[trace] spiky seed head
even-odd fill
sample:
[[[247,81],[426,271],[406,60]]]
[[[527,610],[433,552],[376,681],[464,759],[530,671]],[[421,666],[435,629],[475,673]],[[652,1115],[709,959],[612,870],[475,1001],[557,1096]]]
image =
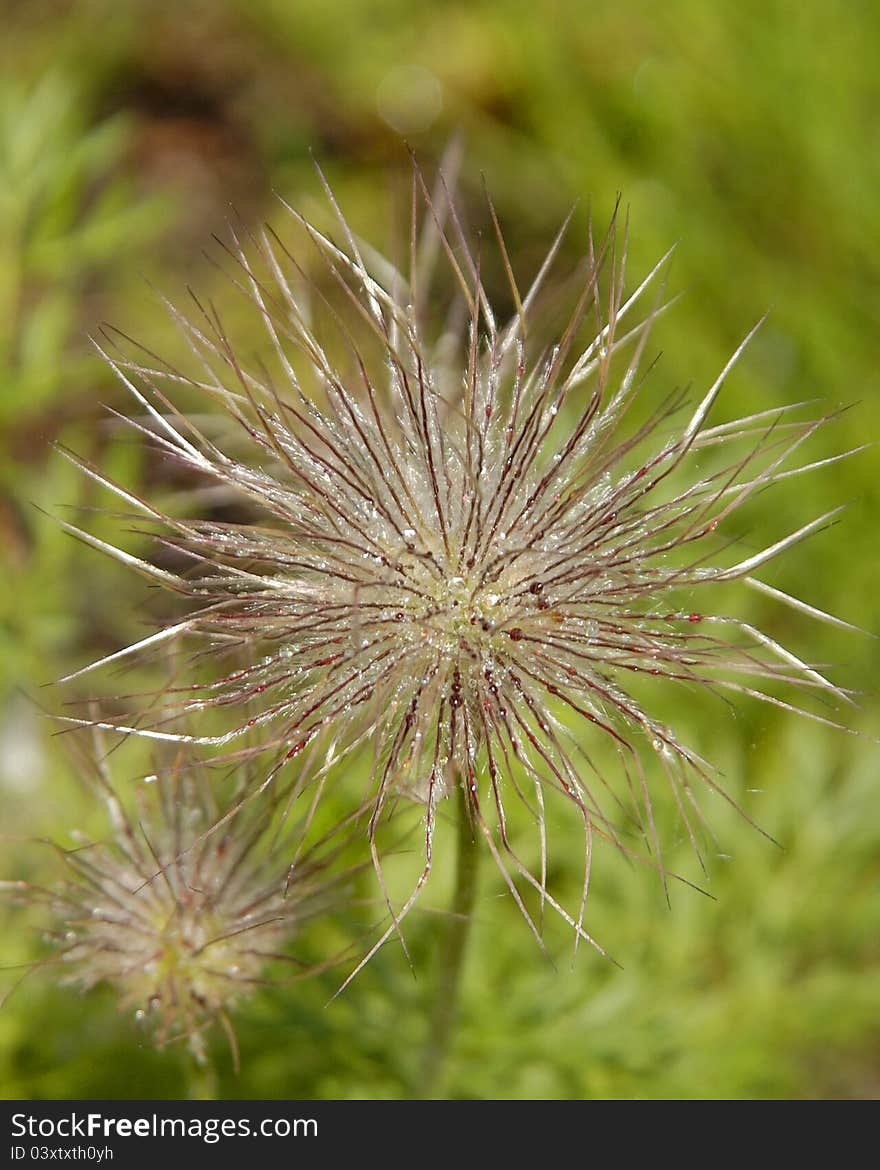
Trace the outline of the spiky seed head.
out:
[[[196,360],[188,371],[103,347],[104,354],[144,414],[134,425],[148,432],[156,449],[252,509],[254,520],[240,523],[165,515],[80,461],[80,466],[150,520],[189,561],[187,572],[174,573],[75,530],[79,536],[196,603],[185,619],[102,661],[114,661],[168,639],[197,639],[217,655],[214,678],[173,695],[161,714],[213,710],[231,717],[224,730],[183,738],[206,745],[276,751],[279,763],[301,756],[302,774],[319,780],[361,747],[373,753],[371,839],[385,807],[403,791],[426,805],[425,870],[411,898],[393,916],[396,926],[428,875],[436,805],[456,785],[464,786],[468,813],[501,867],[514,897],[517,874],[557,907],[582,938],[583,903],[569,914],[547,892],[543,794],[555,789],[577,808],[584,828],[586,890],[594,833],[616,841],[627,814],[641,823],[662,873],[650,793],[659,772],[696,847],[695,778],[717,788],[712,769],[652,710],[649,686],[710,688],[799,710],[775,688],[846,699],[820,672],[750,624],[713,608],[718,585],[739,580],[819,618],[827,616],[759,582],[754,573],[833,517],[831,512],[748,554],[724,546],[717,531],[756,492],[818,464],[796,465],[795,454],[825,420],[801,420],[781,408],[712,425],[709,413],[744,344],[696,403],[677,393],[661,398],[643,384],[649,332],[662,310],[664,260],[633,288],[625,280],[626,235],[612,225],[574,274],[570,318],[555,338],[542,335],[541,300],[563,233],[524,292],[516,283],[493,208],[489,210],[515,310],[511,321],[497,321],[481,276],[481,266],[442,176],[432,194],[415,170],[409,271],[403,274],[358,241],[327,188],[337,225],[335,241],[292,212],[320,261],[321,276],[269,230],[228,248],[234,278],[266,330],[269,357],[253,363],[230,341],[218,313],[197,301],[190,317],[168,306]],[[542,839],[540,873],[521,864],[507,837],[505,807],[512,793],[533,804]],[[197,390],[240,431],[234,443],[220,426],[202,427],[172,404],[181,390]],[[439,258],[452,277],[452,305],[438,315],[434,268]],[[605,744],[617,758],[621,779],[609,776],[594,745]],[[137,733],[169,740],[180,736],[138,723]]]
[[[256,810],[237,798],[225,809],[216,796],[217,777],[180,752],[172,764],[140,780],[133,808],[117,794],[106,760],[94,759],[91,779],[108,812],[109,832],[97,841],[78,836],[75,847],[54,846],[62,867],[60,879],[49,887],[5,882],[26,903],[41,903],[50,909],[52,952],[48,961],[60,974],[61,982],[84,989],[106,984],[115,993],[120,1009],[131,1011],[158,1043],[185,1042],[199,1061],[205,1060],[207,1033],[219,1023],[225,1031],[237,1062],[237,1049],[229,1012],[267,982],[268,967],[293,962],[284,948],[312,915],[331,908],[330,892],[341,880],[323,877],[323,864],[303,853],[293,868],[290,848],[279,849],[279,827],[266,807]]]

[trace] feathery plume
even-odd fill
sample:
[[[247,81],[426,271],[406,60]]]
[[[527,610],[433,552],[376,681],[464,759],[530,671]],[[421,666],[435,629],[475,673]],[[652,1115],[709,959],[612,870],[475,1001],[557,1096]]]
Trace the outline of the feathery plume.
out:
[[[268,229],[226,248],[234,281],[260,320],[268,344],[266,360],[251,361],[231,342],[218,311],[196,299],[190,317],[168,305],[194,359],[190,371],[107,344],[100,350],[143,413],[131,422],[158,451],[252,510],[253,519],[237,523],[167,515],[70,454],[88,475],[111,490],[189,562],[185,572],[162,567],[67,524],[70,531],[190,603],[181,620],[69,677],[173,641],[195,645],[214,673],[162,695],[150,718],[120,728],[144,736],[220,749],[275,753],[272,775],[298,757],[298,787],[315,793],[358,751],[372,753],[369,841],[381,881],[376,827],[401,793],[425,804],[424,868],[410,897],[394,909],[379,945],[396,930],[429,876],[437,805],[458,786],[475,834],[484,840],[536,938],[541,925],[519,892],[524,881],[586,940],[583,917],[595,837],[631,850],[625,835],[636,824],[666,882],[652,805],[659,775],[697,851],[701,826],[695,784],[721,791],[713,770],[651,707],[651,688],[694,687],[747,697],[831,723],[809,700],[851,701],[821,671],[748,622],[715,609],[720,586],[737,580],[819,620],[846,625],[756,578],[766,564],[835,519],[837,508],[746,554],[717,532],[746,501],[778,482],[835,462],[794,460],[827,418],[799,419],[800,405],[713,424],[709,415],[751,332],[695,405],[677,391],[658,400],[646,386],[648,337],[662,310],[667,255],[632,289],[625,282],[627,232],[615,223],[599,241],[589,232],[585,260],[571,277],[571,313],[556,337],[547,338],[541,308],[569,221],[565,223],[529,286],[519,289],[492,203],[488,210],[514,313],[498,321],[481,274],[481,261],[442,175],[432,193],[414,168],[408,272],[401,272],[356,238],[325,182],[338,240],[289,210],[319,261],[316,266]],[[577,810],[586,851],[581,905],[566,910],[547,887],[546,796],[555,791]],[[541,868],[523,863],[508,833],[508,803],[519,798],[533,811],[540,837]],[[188,416],[174,401],[195,389],[238,435]],[[164,722],[209,711],[228,717],[224,727],[181,736]],[[453,292],[444,305],[436,269],[444,267]]]
[[[85,990],[103,984],[112,987],[121,1010],[132,1010],[160,1046],[184,1041],[199,1062],[206,1061],[206,1034],[218,1023],[226,1033],[237,1066],[237,1045],[229,1013],[268,982],[269,967],[299,966],[286,947],[308,920],[333,908],[347,875],[344,870],[331,879],[325,871],[334,850],[322,857],[303,851],[291,865],[291,835],[275,799],[257,809],[239,795],[225,804],[217,798],[218,779],[178,747],[172,759],[138,785],[133,809],[117,794],[107,756],[95,751],[86,759],[88,784],[103,801],[109,823],[107,836],[94,841],[76,833],[79,842],[71,848],[50,842],[61,864],[61,878],[51,886],[8,880],[0,886],[27,906],[42,906],[50,914],[51,955],[40,964],[59,970],[61,982]]]

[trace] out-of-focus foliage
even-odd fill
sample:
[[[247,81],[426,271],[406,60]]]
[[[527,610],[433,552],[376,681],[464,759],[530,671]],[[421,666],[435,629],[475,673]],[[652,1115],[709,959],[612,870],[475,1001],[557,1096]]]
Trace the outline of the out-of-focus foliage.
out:
[[[473,227],[488,227],[479,182],[484,171],[517,272],[528,278],[574,199],[582,200],[567,255],[580,257],[587,200],[602,224],[620,192],[631,213],[630,269],[634,277],[679,239],[671,292],[686,291],[663,325],[657,392],[679,382],[705,387],[761,312],[771,315],[719,402],[719,419],[816,396],[826,409],[851,406],[819,439],[817,458],[875,438],[880,426],[880,231],[879,16],[874,6],[748,0],[737,4],[488,0],[465,3],[252,0],[194,3],[37,0],[4,12],[0,144],[0,813],[9,847],[1,876],[40,876],[40,860],[23,838],[95,823],[86,794],[75,787],[40,709],[58,710],[62,697],[39,684],[121,645],[143,628],[143,585],[64,535],[40,510],[110,505],[49,448],[53,439],[74,447],[122,482],[171,497],[175,489],[114,426],[108,410],[124,401],[85,339],[108,319],[163,354],[177,345],[143,276],[181,303],[190,282],[205,299],[229,293],[202,251],[229,218],[283,224],[272,189],[312,215],[319,189],[309,155],[321,162],[347,215],[365,237],[400,255],[409,196],[405,137],[429,170],[455,132],[465,139],[462,195]],[[622,965],[622,971],[585,952],[569,970],[567,941],[549,929],[550,969],[487,865],[467,972],[463,1020],[451,1068],[451,1091],[466,1096],[875,1096],[879,1090],[880,807],[875,744],[747,704],[735,716],[702,701],[684,714],[693,744],[723,764],[728,787],[782,849],[720,806],[709,808],[719,850],[703,880],[685,846],[672,861],[716,899],[680,887],[667,911],[655,876],[607,853],[598,856],[586,924]],[[437,918],[422,912],[410,928],[416,981],[393,944],[327,1009],[340,974],[264,992],[239,1019],[240,1076],[218,1043],[219,1092],[240,1097],[403,1096],[416,1092]],[[105,992],[80,998],[37,971],[0,1010],[0,1092],[5,1097],[178,1096],[192,1091],[184,1052],[154,1053]],[[769,580],[817,605],[877,631],[876,455],[870,451],[776,491],[749,516],[763,541],[842,501],[852,505],[839,524],[781,560]],[[788,615],[756,596],[747,615],[863,695],[851,725],[875,735],[876,642]],[[39,939],[17,911],[4,925],[4,963],[40,955]],[[579,838],[553,858],[559,889],[577,891]],[[304,943],[317,955],[341,944],[334,925]],[[442,909],[449,880],[440,866],[425,904]],[[507,285],[498,271],[494,291],[503,303]]]
[[[57,500],[79,501],[83,491],[66,469],[48,460],[50,440],[86,430],[94,418],[95,363],[84,335],[99,308],[126,279],[120,257],[137,258],[145,243],[161,231],[162,205],[157,197],[138,199],[120,168],[131,132],[119,116],[90,125],[81,84],[68,74],[50,71],[35,79],[6,79],[0,91],[0,530],[3,534],[5,579],[0,602],[0,691],[5,697],[14,686],[48,681],[41,661],[60,640],[77,638],[77,604],[71,604],[70,586],[76,575],[77,551],[51,526],[37,525],[27,511],[27,501],[45,497],[47,474]],[[120,453],[112,457],[121,474],[136,456]]]
[[[129,249],[136,249],[157,225],[156,211],[149,203],[135,203],[128,185],[113,179],[112,169],[119,160],[127,137],[125,124],[117,118],[92,127],[86,123],[77,87],[61,75],[49,74],[30,87],[7,82],[0,97],[0,240],[4,257],[0,303],[4,394],[0,406],[0,421],[5,427],[22,424],[52,403],[73,395],[90,375],[90,363],[71,359],[72,340],[80,317],[80,301],[88,292],[88,284]]]

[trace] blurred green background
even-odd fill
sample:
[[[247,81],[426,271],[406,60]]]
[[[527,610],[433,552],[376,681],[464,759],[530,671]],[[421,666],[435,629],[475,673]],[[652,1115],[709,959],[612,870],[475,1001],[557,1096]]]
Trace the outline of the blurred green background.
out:
[[[478,0],[213,0],[209,3],[3,2],[0,135],[0,805],[5,854],[1,877],[45,878],[44,857],[25,840],[97,824],[42,711],[59,711],[62,697],[44,683],[128,641],[139,628],[144,591],[137,579],[69,538],[43,513],[110,504],[49,447],[59,439],[122,480],[150,490],[152,469],[105,409],[127,407],[86,338],[108,319],[162,352],[170,337],[150,285],[180,300],[188,283],[208,298],[223,280],[202,253],[231,217],[278,220],[273,190],[309,214],[321,195],[310,157],[319,160],[354,227],[382,249],[400,241],[399,195],[407,183],[406,139],[429,170],[455,132],[464,135],[463,199],[478,210],[484,174],[517,271],[527,280],[575,199],[606,219],[619,191],[631,212],[630,272],[639,274],[677,239],[671,287],[686,294],[657,334],[664,355],[652,386],[708,385],[758,315],[771,316],[724,392],[719,418],[816,397],[819,411],[852,407],[813,443],[813,458],[875,439],[880,421],[880,11],[874,4],[742,0],[738,3]],[[708,807],[718,840],[705,898],[681,887],[667,910],[657,879],[606,852],[598,858],[586,925],[623,967],[582,952],[572,967],[566,942],[550,931],[556,970],[539,952],[489,864],[485,867],[449,1084],[452,1095],[479,1097],[876,1097],[880,1088],[880,822],[874,687],[877,641],[822,627],[751,595],[740,612],[862,693],[856,738],[756,705],[736,714],[700,702],[680,715],[686,736],[721,766],[727,787],[782,847],[774,846],[716,801]],[[237,1017],[243,1071],[236,1075],[221,1041],[216,1047],[220,1094],[228,1097],[403,1097],[413,1094],[426,1026],[435,915],[413,916],[414,979],[398,946],[388,945],[342,998],[325,1007],[339,975],[259,994]],[[80,997],[37,970],[0,1009],[0,1093],[4,1098],[177,1097],[192,1091],[184,1052],[155,1052],[105,992]],[[765,579],[874,632],[878,631],[877,454],[873,450],[772,492],[754,518],[755,541],[778,536],[842,501],[851,504],[840,523],[772,565]],[[42,954],[38,929],[18,911],[3,909],[3,962],[11,966]],[[553,880],[576,891],[578,834]],[[424,907],[442,907],[449,876],[439,872]],[[573,263],[582,251],[584,215],[565,245]],[[670,859],[696,878],[684,844]],[[87,516],[90,531],[114,532],[106,517]]]

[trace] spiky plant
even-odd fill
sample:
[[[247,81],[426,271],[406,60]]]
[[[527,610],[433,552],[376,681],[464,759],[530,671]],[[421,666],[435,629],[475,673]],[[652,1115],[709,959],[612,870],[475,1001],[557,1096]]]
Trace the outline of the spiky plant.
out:
[[[330,878],[325,870],[332,849],[324,856],[294,850],[276,799],[255,808],[241,791],[219,798],[219,780],[180,747],[137,785],[134,800],[121,793],[103,746],[95,752],[79,753],[85,780],[106,809],[107,833],[95,839],[76,832],[74,846],[50,843],[62,869],[56,881],[45,884],[6,880],[0,886],[30,908],[48,915],[49,955],[37,966],[54,968],[62,983],[85,991],[102,984],[111,987],[121,1011],[131,1011],[159,1046],[184,1042],[201,1065],[207,1060],[207,1036],[217,1024],[225,1031],[237,1066],[238,1054],[231,1014],[260,988],[280,978],[292,981],[310,972],[292,955],[288,944],[313,916],[327,912],[338,902],[346,871]]]
[[[519,290],[492,205],[488,209],[513,308],[510,321],[497,320],[481,275],[481,263],[442,176],[432,194],[415,170],[408,271],[402,272],[359,241],[324,184],[339,233],[335,241],[289,208],[309,247],[299,252],[268,229],[227,248],[232,278],[263,325],[268,353],[253,361],[231,340],[217,311],[196,300],[189,316],[168,305],[194,359],[187,370],[121,346],[101,345],[102,353],[143,413],[131,421],[157,452],[251,511],[238,523],[166,514],[77,459],[84,471],[134,509],[189,566],[175,572],[69,526],[76,535],[188,601],[187,616],[92,665],[107,665],[171,640],[192,643],[214,671],[163,696],[147,722],[124,723],[121,729],[161,740],[274,754],[269,776],[298,757],[298,788],[317,802],[327,780],[363,749],[372,761],[368,835],[376,872],[383,878],[376,833],[384,814],[402,793],[424,804],[424,867],[410,895],[394,906],[377,947],[398,928],[430,874],[437,807],[450,793],[460,793],[464,839],[484,842],[536,937],[541,924],[522,896],[520,878],[587,940],[583,917],[595,837],[632,849],[620,826],[640,823],[655,865],[665,874],[652,809],[655,791],[665,790],[698,848],[697,783],[720,792],[712,767],[652,710],[651,695],[681,685],[755,697],[788,710],[801,710],[791,694],[845,700],[847,696],[818,670],[743,619],[716,610],[721,586],[738,580],[814,618],[836,620],[758,581],[755,573],[836,516],[834,510],[745,555],[717,531],[741,506],[775,482],[834,460],[793,465],[793,457],[827,419],[798,420],[793,406],[712,424],[709,414],[746,341],[695,404],[678,392],[659,397],[643,384],[650,331],[662,309],[666,256],[633,290],[625,286],[626,234],[614,222],[567,281],[572,307],[563,328],[548,338],[542,308],[568,220],[527,289]],[[544,801],[552,791],[578,811],[586,851],[580,905],[566,910],[548,888]],[[511,800],[526,803],[538,823],[541,862],[527,866],[506,830]],[[162,722],[214,711],[224,727],[181,736]],[[199,422],[175,402],[195,391],[226,424]],[[444,301],[438,262],[453,290]]]

